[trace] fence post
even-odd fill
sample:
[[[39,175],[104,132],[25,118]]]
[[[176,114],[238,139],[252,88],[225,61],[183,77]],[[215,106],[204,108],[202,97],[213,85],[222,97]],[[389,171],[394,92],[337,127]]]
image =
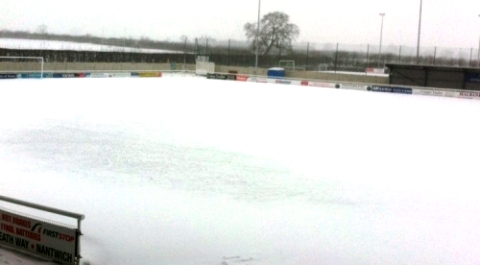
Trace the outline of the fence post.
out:
[[[184,56],[183,69],[185,72],[186,68],[185,70],[186,64],[186,58],[187,42],[187,38],[185,38],[184,43]]]
[[[309,70],[308,69],[308,65],[309,53],[309,42],[307,42],[307,49],[306,56],[305,71]]]
[[[401,63],[401,57],[402,47],[400,44],[399,49],[398,63]]]
[[[337,71],[338,53],[338,49],[339,45],[337,42],[336,49],[335,58],[334,69],[335,74]]]
[[[228,43],[227,58],[227,66],[230,66],[230,51],[231,45],[231,41],[229,38]]]
[[[368,69],[369,65],[369,50],[370,46],[371,45],[367,44],[367,60],[366,64],[367,64],[366,66]]]
[[[473,66],[472,65],[472,62],[473,48],[471,48],[470,53],[469,67]]]
[[[197,58],[198,48],[198,40],[199,39],[195,38],[195,44],[194,48],[195,60]]]

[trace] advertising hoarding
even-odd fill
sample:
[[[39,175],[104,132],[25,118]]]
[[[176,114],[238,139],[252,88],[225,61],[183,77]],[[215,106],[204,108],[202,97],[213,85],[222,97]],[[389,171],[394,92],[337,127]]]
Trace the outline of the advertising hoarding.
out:
[[[57,225],[38,219],[28,217],[0,208],[0,244],[25,252],[51,260],[63,264],[75,264],[78,256],[77,250],[78,238],[78,230],[64,226]]]
[[[0,75],[0,79],[15,79],[17,78],[17,74],[11,73],[3,73],[1,74]]]
[[[139,75],[139,77],[145,78],[150,77],[162,77],[162,73],[160,72],[140,72]]]
[[[367,90],[375,92],[397,93],[400,94],[412,94],[413,92],[412,88],[396,87],[378,86],[373,86],[368,88],[367,89]]]

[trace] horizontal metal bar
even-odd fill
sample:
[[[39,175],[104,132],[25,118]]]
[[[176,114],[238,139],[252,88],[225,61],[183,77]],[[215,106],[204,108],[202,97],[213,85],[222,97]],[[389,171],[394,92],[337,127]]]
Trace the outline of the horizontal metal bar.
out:
[[[42,57],[33,57],[29,56],[31,57],[14,56],[0,56],[0,59],[41,59],[43,61],[44,58]]]
[[[52,213],[77,219],[78,220],[82,220],[86,217],[82,214],[75,213],[62,210],[37,204],[23,201],[3,196],[0,195],[0,200],[20,205]]]

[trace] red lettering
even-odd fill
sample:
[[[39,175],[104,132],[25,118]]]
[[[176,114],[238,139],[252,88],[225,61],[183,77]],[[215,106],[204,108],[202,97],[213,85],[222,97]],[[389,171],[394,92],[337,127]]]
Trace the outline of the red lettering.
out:
[[[36,233],[26,230],[19,228],[16,229],[16,234],[31,239],[38,241],[41,241],[41,237],[40,234]]]
[[[30,221],[29,221],[22,219],[14,217],[13,218],[13,223],[19,226],[25,227],[30,229],[31,225]]]
[[[1,230],[11,233],[14,233],[14,227],[10,225],[7,225],[2,223],[0,227]]]
[[[2,214],[2,220],[7,222],[11,222],[12,217],[6,214]]]

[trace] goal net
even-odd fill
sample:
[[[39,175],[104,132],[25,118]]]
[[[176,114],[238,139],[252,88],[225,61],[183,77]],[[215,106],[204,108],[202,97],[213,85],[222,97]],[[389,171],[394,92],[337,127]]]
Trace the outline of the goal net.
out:
[[[293,60],[280,60],[279,63],[279,67],[284,68],[286,70],[295,70],[295,61]]]
[[[206,75],[209,73],[215,73],[215,65],[213,62],[209,62],[209,57],[207,56],[197,56],[196,61],[196,74],[199,75]]]
[[[44,74],[44,61],[43,57],[33,57],[11,56],[0,56],[0,77],[2,76],[5,78],[12,78],[13,75],[19,76],[22,78],[43,78]]]

